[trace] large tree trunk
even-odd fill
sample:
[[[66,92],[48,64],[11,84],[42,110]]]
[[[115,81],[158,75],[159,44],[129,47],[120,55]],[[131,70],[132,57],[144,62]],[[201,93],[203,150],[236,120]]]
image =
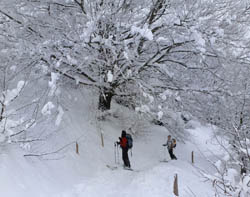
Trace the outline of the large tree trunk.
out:
[[[112,94],[114,93],[110,90],[105,89],[100,92],[99,100],[98,109],[102,111],[109,110],[111,107],[111,101],[114,94]]]

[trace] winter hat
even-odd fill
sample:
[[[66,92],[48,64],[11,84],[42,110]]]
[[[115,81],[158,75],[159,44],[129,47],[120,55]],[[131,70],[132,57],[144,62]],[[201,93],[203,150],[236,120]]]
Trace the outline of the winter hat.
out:
[[[122,135],[120,136],[125,137],[126,137],[126,131],[124,130],[122,130]]]

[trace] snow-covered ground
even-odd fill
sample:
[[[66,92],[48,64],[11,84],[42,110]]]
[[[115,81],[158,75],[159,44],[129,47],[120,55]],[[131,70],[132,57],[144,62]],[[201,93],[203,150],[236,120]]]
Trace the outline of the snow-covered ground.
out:
[[[188,123],[194,128],[185,130],[190,133],[190,139],[185,144],[179,141],[175,150],[178,161],[159,162],[165,158],[169,161],[169,157],[164,150],[162,145],[166,140],[169,133],[163,127],[151,125],[141,120],[137,120],[135,115],[127,109],[113,103],[113,115],[108,115],[106,119],[98,122],[96,117],[93,97],[87,90],[77,94],[74,90],[68,90],[63,93],[61,105],[64,111],[64,115],[57,135],[54,136],[46,142],[47,152],[52,152],[68,144],[63,150],[56,154],[49,155],[44,157],[23,157],[24,152],[17,146],[1,147],[0,158],[0,183],[1,187],[0,192],[0,197],[94,197],[98,196],[107,197],[123,197],[130,196],[137,197],[141,196],[146,197],[169,197],[173,196],[173,188],[174,176],[178,174],[179,195],[183,197],[189,197],[196,196],[209,197],[213,196],[213,192],[212,185],[204,180],[200,175],[198,169],[214,170],[204,156],[211,158],[220,153],[220,150],[216,144],[212,134],[213,129],[195,122]],[[115,164],[114,159],[114,143],[120,135],[122,129],[126,129],[133,123],[137,124],[134,128],[134,144],[132,158],[129,152],[132,167],[135,171],[122,170],[121,150],[119,155],[120,157],[119,164]],[[191,153],[193,150],[195,154],[195,164],[191,164]],[[100,136],[102,132],[104,136],[104,147],[102,147]],[[75,141],[77,141],[79,148],[79,156],[75,150]],[[112,170],[105,165],[118,166],[118,169]],[[41,147],[41,150],[46,150]]]

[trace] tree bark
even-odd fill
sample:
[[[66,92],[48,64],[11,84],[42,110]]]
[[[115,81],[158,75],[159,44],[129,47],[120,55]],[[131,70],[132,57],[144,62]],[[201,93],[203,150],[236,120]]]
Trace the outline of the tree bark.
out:
[[[98,109],[102,111],[110,110],[111,108],[111,104],[112,98],[114,95],[112,91],[113,90],[109,90],[105,89],[100,92],[99,100]]]

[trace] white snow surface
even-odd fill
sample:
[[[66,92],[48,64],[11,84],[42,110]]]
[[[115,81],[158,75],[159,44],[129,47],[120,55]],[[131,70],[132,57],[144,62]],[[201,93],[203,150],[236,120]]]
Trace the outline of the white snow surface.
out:
[[[41,112],[42,112],[43,115],[49,115],[53,112],[50,111],[55,107],[53,103],[50,101],[46,104],[45,104]]]
[[[113,80],[113,75],[111,71],[108,71],[107,78],[108,82],[112,82]]]
[[[5,94],[4,105],[7,105],[14,99],[19,95],[25,84],[25,82],[24,81],[20,81],[17,83],[17,87],[16,88],[11,90],[7,90]],[[2,98],[1,100],[3,100]]]
[[[143,28],[138,27],[134,26],[131,27],[132,34],[133,33],[138,33],[143,37],[147,38],[147,39],[152,41],[153,39],[153,35],[152,31],[148,28],[149,27],[145,25]]]
[[[53,95],[55,92],[57,85],[56,87],[56,83],[59,78],[59,74],[57,73],[53,73],[52,71],[51,76],[51,81],[48,82],[49,86],[51,89],[49,95],[52,96],[53,96]]]
[[[209,126],[204,126],[195,122],[191,123],[194,128],[186,131],[192,134],[191,141],[184,144],[178,140],[175,153],[179,160],[170,161],[168,154],[162,145],[166,140],[169,133],[165,128],[148,124],[142,130],[133,132],[134,144],[132,158],[129,152],[132,167],[135,171],[124,170],[122,167],[121,150],[119,153],[119,164],[115,164],[114,159],[114,142],[117,141],[122,129],[126,129],[127,125],[126,118],[132,116],[133,112],[114,103],[111,105],[116,112],[116,116],[108,116],[105,120],[98,122],[93,111],[93,103],[97,102],[98,96],[93,97],[89,91],[82,93],[78,93],[74,90],[69,89],[62,94],[62,106],[59,110],[58,122],[61,122],[60,129],[55,136],[48,140],[47,152],[51,152],[68,144],[69,145],[58,154],[45,157],[23,157],[24,151],[15,145],[0,148],[0,183],[1,187],[0,192],[0,197],[112,197],[169,197],[173,196],[173,184],[175,174],[178,174],[179,193],[181,197],[187,197],[196,196],[209,197],[213,196],[213,192],[212,185],[204,180],[199,174],[197,170],[199,168],[210,170],[211,166],[199,151],[208,148],[213,150],[217,150],[217,146],[213,144],[211,136],[212,130]],[[191,164],[191,152],[195,151],[195,164]],[[118,166],[118,169],[113,171],[106,167],[107,164],[113,166]],[[104,147],[101,146],[101,142],[100,135],[102,131],[104,138]],[[76,154],[75,144],[76,140],[79,146],[79,154]],[[36,146],[34,150],[43,152],[44,148]],[[48,104],[44,114],[48,112],[52,105]],[[170,162],[159,162],[166,159]],[[77,98],[72,102],[71,98]],[[31,150],[34,149],[31,145]]]
[[[60,105],[58,108],[58,113],[55,123],[56,126],[59,126],[61,123],[64,113],[64,111],[62,107]]]

